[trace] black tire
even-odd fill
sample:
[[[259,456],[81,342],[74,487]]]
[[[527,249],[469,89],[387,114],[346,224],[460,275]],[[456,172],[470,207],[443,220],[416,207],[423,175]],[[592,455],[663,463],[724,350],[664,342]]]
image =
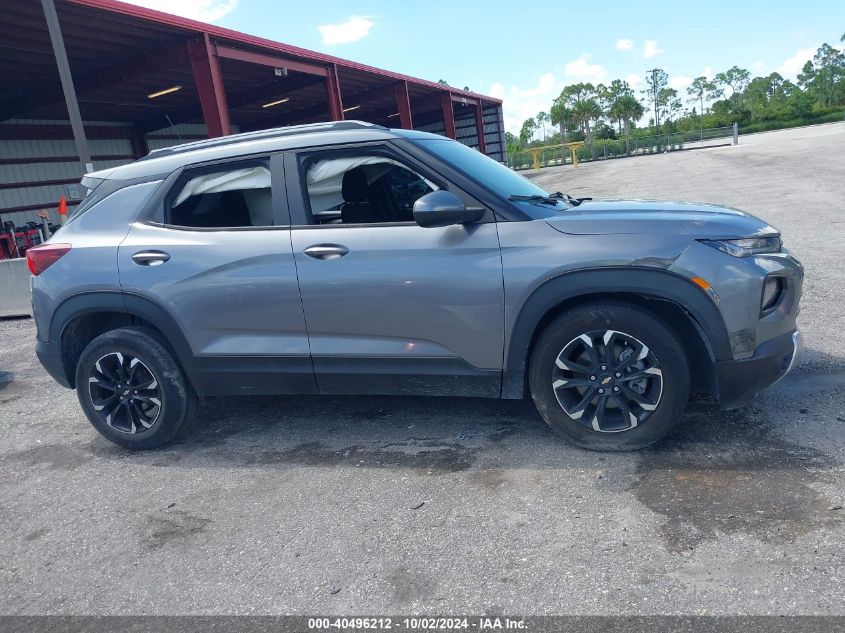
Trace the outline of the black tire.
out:
[[[184,428],[186,421],[193,417],[197,401],[196,395],[172,353],[151,329],[137,327],[125,327],[107,332],[92,340],[83,351],[78,361],[76,371],[76,388],[79,401],[86,416],[97,431],[111,442],[126,448],[139,450],[155,448],[167,443]],[[136,389],[132,389],[132,380],[137,380],[135,386],[151,385],[152,389]],[[117,377],[121,389],[113,389],[116,382],[109,377]],[[132,410],[122,394],[132,402]],[[108,402],[107,406],[98,403]]]
[[[601,451],[629,451],[643,448],[661,439],[681,418],[689,397],[690,383],[689,364],[679,339],[667,324],[649,312],[633,305],[608,301],[586,304],[564,312],[547,325],[534,346],[529,363],[529,386],[531,395],[540,414],[552,429],[573,444],[585,449]],[[650,376],[635,367],[588,376],[591,372],[583,372],[582,365],[594,366],[595,359],[611,357],[624,364],[634,355],[625,348],[639,349],[637,343],[647,347],[648,356],[638,363],[640,368],[653,363]],[[614,404],[600,408],[602,417],[619,421],[616,431],[594,430],[599,410],[598,397]],[[636,400],[626,398],[633,386],[654,392],[657,397],[637,394],[652,410],[641,409]],[[615,393],[597,396],[582,408],[581,404],[601,386],[603,380]],[[568,414],[563,405],[577,401],[570,409],[577,419]],[[609,337],[609,346],[603,342],[600,331]],[[636,373],[644,378],[626,383]],[[568,372],[568,364],[577,368],[575,372]],[[575,340],[586,334],[583,344]],[[625,428],[624,420],[629,419],[630,428]],[[552,383],[564,385],[556,389]],[[582,356],[569,360],[580,352]]]

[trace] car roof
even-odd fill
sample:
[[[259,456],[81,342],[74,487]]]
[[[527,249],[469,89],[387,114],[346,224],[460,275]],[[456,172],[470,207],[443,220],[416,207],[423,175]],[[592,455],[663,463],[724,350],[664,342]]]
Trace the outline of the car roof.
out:
[[[126,180],[168,174],[181,166],[229,158],[233,158],[302,147],[382,140],[396,138],[427,138],[444,139],[442,136],[417,131],[393,129],[361,121],[338,121],[285,127],[231,135],[187,143],[151,151],[148,155],[134,162],[114,168],[87,174],[87,178]]]

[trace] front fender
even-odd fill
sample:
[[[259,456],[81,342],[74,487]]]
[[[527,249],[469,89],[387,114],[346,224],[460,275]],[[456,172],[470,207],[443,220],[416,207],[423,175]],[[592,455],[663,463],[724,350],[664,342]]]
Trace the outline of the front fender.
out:
[[[710,298],[688,279],[673,272],[652,268],[630,267],[611,267],[573,271],[560,274],[540,284],[521,305],[506,343],[502,390],[502,397],[508,399],[521,399],[525,391],[526,369],[532,343],[538,326],[546,315],[566,302],[588,298],[593,295],[632,294],[647,298],[668,301],[678,306],[691,316],[717,361],[731,359],[731,348],[725,323],[717,307]]]

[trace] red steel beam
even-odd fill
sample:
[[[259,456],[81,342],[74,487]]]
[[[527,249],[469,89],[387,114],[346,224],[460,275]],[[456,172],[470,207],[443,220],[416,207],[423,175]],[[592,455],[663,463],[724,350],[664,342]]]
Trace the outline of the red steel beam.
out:
[[[208,34],[204,33],[202,39],[189,42],[188,46],[194,77],[198,92],[204,119],[209,137],[225,136],[231,134],[229,114],[222,75],[218,58]]]
[[[330,115],[332,121],[340,121],[344,120],[343,104],[338,75],[336,66],[332,66],[327,77],[326,88]]]
[[[482,154],[486,154],[486,144],[484,136],[483,114],[481,104],[475,106],[475,119],[478,141],[479,145],[478,149]]]
[[[441,93],[441,106],[445,127],[446,136],[452,139],[456,139],[456,132],[454,114],[452,103],[452,99],[449,93]]]
[[[282,68],[304,73],[322,76],[328,76],[329,70],[324,66],[309,64],[276,56],[239,49],[217,43],[216,48],[217,56],[259,65]]]
[[[482,102],[478,99],[461,95],[452,94],[451,98],[453,102],[461,103],[465,105],[478,105]]]
[[[395,84],[395,92],[399,115],[400,124],[403,129],[413,130],[413,126],[412,115],[407,82],[403,80]]]
[[[414,85],[423,86],[445,93],[443,85],[434,82],[413,77],[294,46],[220,27],[150,9],[113,0],[68,0],[71,4],[97,9],[150,21],[179,29],[209,34],[217,40],[226,39],[236,43],[268,49],[286,55],[290,55],[321,64],[331,64],[396,80],[404,80]],[[455,88],[450,88],[450,92],[455,94],[483,100],[488,103],[499,104],[502,100]]]

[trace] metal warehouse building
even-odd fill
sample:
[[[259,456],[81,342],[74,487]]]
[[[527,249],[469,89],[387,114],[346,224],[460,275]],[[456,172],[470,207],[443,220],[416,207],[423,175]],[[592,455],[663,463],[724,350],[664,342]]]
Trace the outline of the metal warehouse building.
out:
[[[89,158],[95,170],[132,161],[157,148],[206,137],[267,128],[347,118],[447,135],[500,161],[504,160],[504,130],[500,100],[277,42],[111,0],[4,0],[0,6],[0,223],[11,221],[19,226],[38,219],[34,212],[46,208],[54,223],[60,197],[65,196],[70,207],[79,202],[78,184]],[[65,50],[74,91],[66,94],[60,80],[62,43]],[[86,142],[81,146],[72,131],[73,111],[78,108]]]

